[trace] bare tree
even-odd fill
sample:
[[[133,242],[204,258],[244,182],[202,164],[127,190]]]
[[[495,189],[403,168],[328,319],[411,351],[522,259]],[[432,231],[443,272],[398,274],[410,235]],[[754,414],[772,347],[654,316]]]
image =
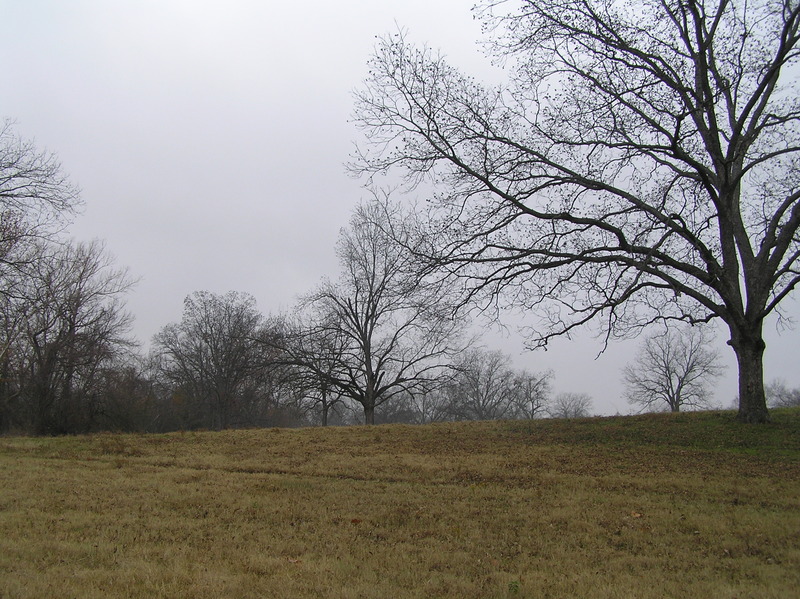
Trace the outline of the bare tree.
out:
[[[800,406],[800,388],[789,388],[783,380],[774,380],[767,385],[766,390],[769,405],[773,407],[796,407]]]
[[[234,292],[218,295],[203,291],[194,293],[185,299],[183,316],[180,322],[167,325],[154,338],[154,349],[161,358],[160,370],[176,394],[192,404],[197,425],[223,429],[230,427],[234,422],[234,417],[248,411],[249,404],[256,402],[267,394],[261,386],[269,361],[265,353],[266,344],[261,341],[263,317],[256,308],[255,301],[251,296]],[[267,406],[261,406],[260,412],[264,412]]]
[[[549,370],[541,373],[532,373],[526,370],[515,372],[512,388],[512,399],[514,406],[514,414],[516,418],[529,419],[539,417],[545,413],[550,398],[553,372]]]
[[[515,374],[511,366],[510,356],[500,351],[489,351],[481,349],[474,349],[465,353],[456,366],[457,371],[451,384],[446,387],[449,397],[448,410],[452,417],[458,420],[495,420],[513,417],[514,411]]]
[[[591,416],[592,401],[590,395],[583,393],[563,392],[556,395],[547,408],[548,415],[553,418],[583,418]]]
[[[449,402],[447,385],[444,380],[440,380],[441,384],[414,394],[409,399],[410,407],[414,414],[414,422],[421,424],[451,420],[452,416],[449,410]]]
[[[101,242],[55,245],[39,242],[36,257],[26,268],[26,275],[19,283],[16,297],[4,296],[5,346],[7,350],[3,358],[5,405],[12,408],[11,419],[22,429],[36,434],[81,433],[95,428],[102,419],[103,399],[99,391],[102,386],[104,371],[126,354],[133,344],[128,336],[131,318],[124,308],[124,295],[133,285],[126,269],[116,268]]]
[[[552,372],[534,373],[525,370],[519,371],[512,368],[510,356],[501,351],[477,348],[465,352],[454,366],[451,380],[444,383],[439,394],[432,394],[426,406],[430,415],[429,419],[482,420],[511,419],[529,419],[542,415],[549,398]]]
[[[622,372],[628,402],[646,409],[668,409],[675,413],[685,407],[708,408],[712,402],[709,385],[724,372],[719,353],[709,347],[710,341],[702,329],[693,326],[692,328],[670,329],[647,337],[641,346],[633,364],[627,365]]]
[[[345,375],[344,360],[348,339],[342,327],[332,322],[324,322],[330,315],[311,313],[305,322],[302,318],[293,319],[281,318],[279,328],[281,332],[270,340],[278,352],[277,361],[291,368],[292,383],[312,410],[319,411],[322,426],[328,426],[330,410],[335,410],[345,399],[335,381]],[[317,321],[317,317],[323,318],[323,322]]]
[[[763,323],[800,282],[798,228],[800,224],[800,102],[797,85],[800,4],[795,0],[646,0],[633,4],[596,0],[520,0],[512,11],[507,2],[488,0],[481,9],[497,58],[512,66],[509,84],[490,89],[461,74],[431,49],[410,47],[402,34],[381,40],[371,61],[369,78],[356,97],[356,119],[367,136],[350,167],[374,177],[389,171],[403,172],[412,187],[427,179],[437,188],[421,228],[429,246],[415,245],[439,272],[460,280],[467,300],[483,300],[485,306],[502,298],[521,311],[538,312],[544,327],[530,338],[531,346],[544,346],[552,337],[599,318],[609,336],[634,334],[653,321],[673,319],[696,323],[720,319],[727,325],[739,368],[739,420],[750,422],[768,421],[763,380]]]
[[[383,424],[399,423],[410,424],[415,424],[419,423],[417,410],[411,394],[397,394],[387,401],[383,403],[376,409],[375,418],[376,423]]]
[[[119,432],[161,432],[165,431],[159,404],[151,378],[147,376],[141,356],[135,354],[127,356],[123,356],[98,371],[99,379],[94,391],[96,397],[95,402],[99,406],[101,418],[97,429]]]
[[[9,277],[13,277],[17,270],[37,260],[43,246],[39,242],[50,238],[64,227],[66,217],[72,214],[80,203],[78,190],[66,178],[55,155],[37,150],[32,142],[26,141],[15,134],[10,120],[0,124],[0,280],[0,293],[7,294],[11,293]]]
[[[408,255],[386,230],[392,226],[397,215],[390,203],[377,200],[360,206],[353,215],[349,228],[343,231],[337,247],[342,273],[338,283],[325,282],[304,300],[304,306],[317,314],[314,335],[324,338],[338,334],[343,335],[342,353],[337,365],[330,369],[329,380],[339,393],[357,402],[363,408],[365,423],[374,424],[376,408],[396,395],[421,392],[434,383],[458,349],[459,332],[463,327],[445,307],[445,298],[420,285],[411,269]]]

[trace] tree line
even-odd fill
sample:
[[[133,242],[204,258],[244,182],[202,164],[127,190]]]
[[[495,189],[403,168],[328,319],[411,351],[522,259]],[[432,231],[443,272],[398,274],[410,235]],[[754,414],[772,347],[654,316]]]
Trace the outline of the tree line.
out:
[[[385,205],[375,202],[358,208],[337,247],[342,275],[305,295],[291,314],[264,316],[251,295],[234,292],[220,295],[198,290],[185,298],[182,319],[164,326],[153,338],[149,353],[143,355],[130,337],[132,317],[125,309],[124,296],[134,283],[127,270],[116,267],[101,242],[79,243],[59,238],[60,227],[40,228],[31,221],[28,234],[5,238],[2,307],[3,336],[0,390],[0,431],[34,434],[67,434],[101,430],[150,431],[367,422],[429,422],[444,420],[536,417],[546,413],[552,374],[513,370],[508,355],[481,349],[437,294],[419,284],[404,253],[377,224]],[[6,179],[8,190],[30,187],[57,176],[58,169],[39,172],[30,167]],[[40,164],[45,158],[26,145],[28,166]],[[60,207],[64,219],[75,203]]]
[[[129,336],[132,317],[125,309],[124,296],[134,283],[126,269],[116,267],[101,242],[79,243],[58,239],[57,229],[41,229],[7,242],[4,265],[2,376],[0,391],[0,432],[62,434],[103,430],[164,432],[174,430],[398,422],[427,423],[440,421],[588,417],[591,413],[591,396],[578,393],[553,393],[554,374],[514,368],[509,354],[484,348],[452,304],[454,296],[420,278],[407,242],[397,243],[410,216],[386,196],[375,196],[355,210],[336,247],[341,273],[303,296],[289,314],[264,316],[248,293],[196,291],[185,298],[182,319],[164,326],[154,337],[149,352],[144,355]],[[721,373],[718,353],[711,351],[703,331],[669,331],[646,338],[637,360],[623,371],[630,403],[649,409],[707,408],[708,384]],[[799,392],[775,383],[776,404],[787,405]],[[27,156],[32,163],[43,158],[35,153]],[[20,174],[17,188],[28,184]]]
[[[409,43],[404,32],[378,39],[365,82],[355,96],[354,121],[365,133],[348,168],[365,178],[374,197],[357,208],[337,247],[341,273],[305,295],[291,314],[263,317],[250,295],[197,292],[186,298],[183,318],[158,332],[148,355],[140,355],[130,337],[131,318],[123,300],[133,281],[127,271],[116,267],[101,243],[67,241],[62,234],[81,200],[54,157],[16,136],[10,123],[0,129],[0,430],[47,434],[101,430],[163,430],[354,421],[364,422],[583,415],[592,398],[566,393],[551,396],[552,374],[514,371],[505,355],[481,349],[466,324],[475,310],[497,319],[507,309],[536,318],[526,335],[530,348],[545,347],[552,338],[596,322],[605,340],[647,333],[640,354],[622,373],[628,402],[643,409],[708,408],[709,386],[723,371],[704,331],[711,322],[722,322],[737,361],[739,421],[768,422],[770,405],[793,405],[800,394],[777,380],[765,386],[763,326],[800,284],[800,101],[792,76],[800,59],[800,4],[795,0],[644,1],[634,5],[596,0],[485,1],[475,8],[489,37],[487,48],[508,67],[508,82],[486,87],[450,65],[438,51]],[[378,185],[387,174],[397,189],[428,194],[424,205],[397,204]]]
[[[588,415],[589,398],[575,408],[551,398],[552,372],[536,373],[512,368],[509,355],[480,348],[441,290],[424,284],[415,274],[415,263],[388,229],[401,226],[397,205],[376,199],[358,207],[336,246],[342,272],[302,297],[291,314],[264,316],[249,294],[194,292],[185,299],[181,321],[166,324],[154,337],[149,351],[144,355],[130,335],[133,316],[125,309],[125,294],[135,284],[127,269],[117,267],[101,241],[79,242],[63,238],[70,217],[79,206],[79,193],[69,185],[53,155],[44,155],[16,136],[7,124],[0,145],[3,209],[0,384],[0,431],[44,435],[110,430],[148,431],[367,422],[405,422]]]

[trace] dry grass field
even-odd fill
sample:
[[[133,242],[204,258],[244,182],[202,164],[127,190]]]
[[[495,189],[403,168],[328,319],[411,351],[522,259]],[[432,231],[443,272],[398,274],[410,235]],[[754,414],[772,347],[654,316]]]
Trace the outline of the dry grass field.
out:
[[[506,422],[289,430],[276,429],[155,435],[97,435],[77,438],[0,438],[0,598],[269,598],[411,598],[543,598],[550,597],[783,599],[800,596],[800,411],[775,411],[773,424],[753,427],[736,424],[730,412],[561,421]]]

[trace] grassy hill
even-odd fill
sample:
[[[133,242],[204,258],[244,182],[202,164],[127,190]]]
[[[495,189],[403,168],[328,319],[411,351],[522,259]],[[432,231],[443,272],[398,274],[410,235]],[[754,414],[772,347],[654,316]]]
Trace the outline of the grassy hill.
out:
[[[737,425],[731,412],[610,418],[290,430],[277,429],[152,435],[96,435],[79,438],[0,438],[0,598],[184,597],[189,598],[254,597],[447,597],[784,598],[796,596],[800,587],[800,411],[774,411],[772,425]]]

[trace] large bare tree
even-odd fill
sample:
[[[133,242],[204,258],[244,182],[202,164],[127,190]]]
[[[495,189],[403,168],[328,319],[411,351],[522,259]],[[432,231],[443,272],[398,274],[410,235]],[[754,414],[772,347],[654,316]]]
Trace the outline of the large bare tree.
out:
[[[375,408],[398,395],[422,392],[437,384],[437,379],[460,350],[462,323],[452,317],[452,312],[446,305],[447,298],[421,285],[410,268],[409,256],[389,231],[399,216],[396,205],[376,199],[357,208],[347,229],[342,232],[337,248],[342,270],[338,282],[326,282],[305,298],[304,305],[318,315],[312,334],[320,338],[339,338],[336,363],[327,365],[325,371],[318,370],[339,393],[362,405],[366,424],[374,424]]]
[[[469,299],[492,300],[503,297],[520,310],[539,313],[543,325],[529,341],[535,347],[598,318],[609,335],[628,335],[661,318],[692,322],[725,321],[739,368],[739,418],[750,423],[769,420],[763,385],[763,323],[798,284],[800,201],[800,96],[797,89],[799,0],[642,0],[633,4],[611,0],[522,0],[513,2],[486,2],[480,7],[495,55],[510,71],[507,85],[487,88],[450,66],[438,52],[409,45],[402,33],[379,41],[370,64],[370,74],[356,98],[355,118],[367,135],[351,166],[357,172],[373,176],[389,172],[405,173],[407,184],[430,181],[436,188],[428,217],[420,225],[430,243],[425,253],[440,272],[460,279]]]

